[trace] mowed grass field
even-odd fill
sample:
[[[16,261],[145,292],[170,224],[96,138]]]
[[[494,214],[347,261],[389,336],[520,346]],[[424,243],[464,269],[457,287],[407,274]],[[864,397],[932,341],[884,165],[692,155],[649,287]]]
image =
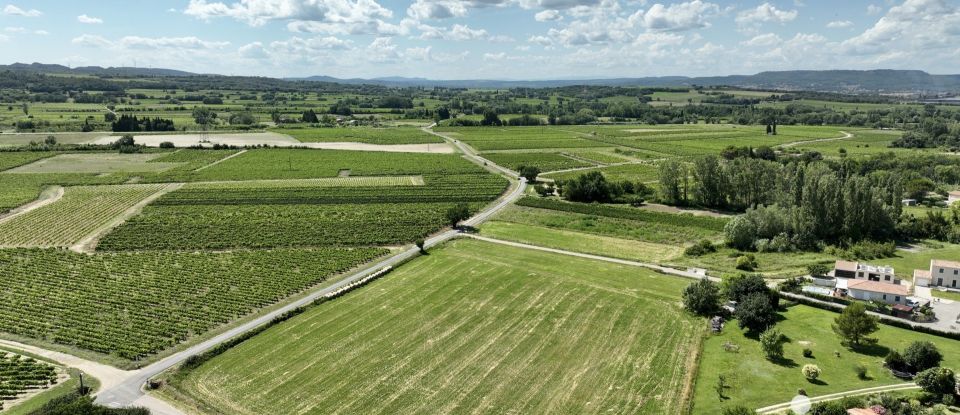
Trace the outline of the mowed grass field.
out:
[[[380,128],[358,127],[340,127],[336,128],[277,128],[270,131],[291,136],[301,142],[357,142],[373,144],[414,144],[437,143],[443,142],[442,138],[428,133],[418,128],[408,127]]]
[[[184,393],[203,404],[200,412],[235,414],[272,413],[324,414],[329,413],[423,413],[680,414],[686,412],[692,365],[704,331],[702,321],[685,314],[679,302],[680,292],[690,281],[635,268],[467,240],[455,240],[407,264],[382,279],[347,296],[316,307],[245,342],[193,370],[173,376],[171,394]]]
[[[784,347],[784,360],[776,363],[766,360],[756,338],[746,337],[733,321],[726,325],[722,334],[709,336],[703,344],[703,351],[696,383],[696,391],[692,413],[696,415],[711,415],[720,413],[723,407],[742,405],[753,409],[789,401],[801,387],[812,397],[833,393],[905,382],[894,377],[882,367],[883,358],[891,348],[901,351],[913,341],[932,341],[944,356],[943,367],[960,367],[960,342],[884,325],[872,336],[879,340],[876,345],[857,350],[848,349],[840,344],[840,339],[831,331],[831,325],[838,314],[802,305],[794,305],[782,313],[783,319],[775,326],[790,340]],[[817,383],[807,381],[800,371],[804,364],[816,364],[823,372]],[[724,390],[725,398],[720,398],[715,389],[720,375],[724,376],[729,387]],[[867,368],[867,379],[859,379],[854,369],[860,363]],[[739,346],[739,351],[725,351],[724,344]],[[808,358],[802,355],[804,347],[813,350],[813,356]]]

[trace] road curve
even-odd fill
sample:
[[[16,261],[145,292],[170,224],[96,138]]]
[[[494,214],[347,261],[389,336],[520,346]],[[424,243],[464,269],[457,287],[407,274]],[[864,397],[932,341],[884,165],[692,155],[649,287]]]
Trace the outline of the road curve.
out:
[[[385,267],[399,264],[414,257],[419,253],[419,249],[411,246],[394,255],[369,265],[334,284],[315,291],[305,297],[242,324],[205,341],[169,356],[157,362],[137,370],[123,372],[124,379],[109,382],[112,386],[105,388],[96,395],[96,403],[112,407],[126,407],[138,405],[144,405],[162,415],[175,415],[180,413],[164,402],[150,397],[142,390],[143,385],[151,378],[181,363],[189,357],[205,352],[226,341],[263,325],[280,315],[296,308],[310,304],[317,299],[365,277]],[[523,177],[512,184],[512,189],[494,203],[462,223],[468,226],[477,226],[524,195],[527,184]],[[448,230],[425,240],[425,247],[431,247],[457,237],[460,233],[455,230]]]

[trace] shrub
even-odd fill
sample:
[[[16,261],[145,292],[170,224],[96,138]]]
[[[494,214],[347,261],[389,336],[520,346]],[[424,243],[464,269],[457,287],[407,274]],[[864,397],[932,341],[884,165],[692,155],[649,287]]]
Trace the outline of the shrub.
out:
[[[682,295],[684,306],[688,311],[698,315],[711,315],[715,314],[719,311],[720,301],[720,291],[717,285],[708,279],[702,279],[692,283],[684,290]]]
[[[858,378],[859,379],[863,380],[867,379],[868,370],[866,366],[862,364],[857,364],[854,368],[856,374]]]
[[[690,246],[685,249],[684,254],[687,256],[701,256],[710,253],[716,252],[716,248],[712,242],[708,240],[704,239]]]
[[[916,372],[939,366],[943,357],[935,345],[928,341],[914,341],[903,351],[903,361]]]
[[[924,391],[935,394],[952,394],[956,393],[956,378],[954,372],[946,368],[937,367],[930,368],[921,372],[916,375],[915,380],[916,384],[921,387]]]
[[[809,348],[807,348],[805,347],[802,352],[802,355],[807,358],[811,358],[813,355],[813,351]]]
[[[772,360],[783,358],[783,345],[786,341],[786,338],[779,330],[771,328],[761,333],[759,338],[761,349],[764,353],[767,359]]]
[[[802,372],[805,378],[810,381],[816,380],[822,374],[821,370],[817,365],[811,364],[803,365]]]
[[[165,142],[161,142],[159,145],[160,148],[170,149],[171,148],[175,148],[175,146],[173,142],[168,141],[163,141]]]
[[[759,266],[755,257],[753,254],[746,254],[738,257],[736,261],[736,269],[746,271],[753,271]]]
[[[752,415],[756,412],[744,406],[733,406],[731,407],[727,407],[722,410],[722,415]]]

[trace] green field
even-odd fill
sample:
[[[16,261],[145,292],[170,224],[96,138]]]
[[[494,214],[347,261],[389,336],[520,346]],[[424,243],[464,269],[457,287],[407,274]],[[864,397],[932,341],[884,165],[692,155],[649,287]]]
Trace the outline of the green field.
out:
[[[575,171],[544,175],[544,177],[550,178],[556,180],[571,180],[575,179],[581,175],[595,171],[601,172],[608,181],[655,182],[659,177],[659,169],[656,163],[649,162],[637,163],[625,164],[587,169]]]
[[[92,186],[78,186],[65,188],[62,198],[49,204],[28,212],[0,221],[0,247],[57,247],[70,246],[110,222],[126,210],[131,208],[149,196],[163,189],[165,185],[152,184],[146,185]]]
[[[57,153],[49,152],[43,152],[21,151],[19,152],[0,152],[0,171],[6,171],[13,168],[29,164],[42,159],[55,155]]]
[[[443,139],[417,128],[403,127],[389,128],[343,127],[341,128],[282,128],[270,129],[274,132],[289,135],[302,142],[356,142],[387,145],[394,144],[411,144],[442,143]]]
[[[31,341],[57,344],[99,353],[123,361],[140,360],[324,281],[330,277],[386,253],[384,249],[369,248],[353,249],[328,248],[312,250],[241,251],[228,253],[199,253],[177,252],[85,255],[57,249],[0,249],[0,261],[7,277],[0,295],[0,331]]]
[[[944,356],[943,367],[960,367],[960,342],[883,325],[874,336],[879,340],[878,344],[858,351],[845,348],[830,328],[836,313],[797,304],[788,308],[776,328],[790,339],[784,348],[784,361],[774,363],[764,358],[757,340],[746,336],[733,322],[727,323],[722,334],[709,336],[704,343],[696,384],[693,414],[717,414],[722,407],[738,405],[756,408],[789,401],[802,388],[812,397],[831,393],[905,382],[894,377],[882,367],[882,361],[889,349],[903,350],[911,341],[928,340],[935,343]],[[806,364],[816,364],[823,372],[818,382],[808,382],[801,373],[801,367]],[[719,375],[725,376],[729,388],[725,390],[726,399],[720,399],[715,390]],[[854,369],[858,363],[868,367],[868,377],[865,381],[858,378]],[[729,352],[723,348],[727,342],[740,347],[738,352]],[[802,357],[802,350],[806,347],[814,351],[811,358]]]
[[[533,166],[539,168],[541,172],[547,172],[557,170],[587,167],[594,165],[586,162],[554,153],[532,152],[534,153],[491,153],[483,154],[483,157],[501,166],[516,170],[521,166]]]
[[[509,222],[492,221],[484,224],[481,229],[481,234],[489,237],[539,246],[610,257],[658,263],[682,255],[682,247],[599,235]]]
[[[161,153],[133,154],[100,153],[93,153],[89,154],[63,154],[50,157],[6,171],[6,173],[103,173],[126,172],[158,172],[181,166],[177,163],[163,162],[150,162],[165,155]]]
[[[338,300],[325,303],[268,330],[187,373],[174,375],[175,390],[200,401],[206,413],[329,413],[335,410],[347,413],[607,413],[684,414],[691,366],[702,331],[702,321],[688,316],[679,306],[679,293],[688,281],[639,269],[459,239],[395,270],[382,280]]]

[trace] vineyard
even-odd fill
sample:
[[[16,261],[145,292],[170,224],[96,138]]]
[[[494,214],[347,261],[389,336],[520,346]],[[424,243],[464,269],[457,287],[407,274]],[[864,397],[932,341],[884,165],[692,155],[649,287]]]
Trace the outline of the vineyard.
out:
[[[231,181],[207,182],[195,182],[185,184],[184,189],[194,190],[199,189],[219,189],[223,190],[246,189],[290,189],[320,187],[328,188],[353,187],[415,186],[424,186],[424,180],[422,176],[361,176],[359,177],[343,177],[307,179]]]
[[[63,197],[56,202],[0,222],[0,247],[29,246],[46,247],[69,246],[106,224],[147,197],[161,190],[165,185],[154,184],[150,185],[80,186],[66,188]]]
[[[467,203],[473,212],[502,193],[507,183],[502,178],[486,174],[427,176],[423,186],[320,187],[314,186],[288,187],[242,187],[220,188],[188,187],[168,193],[99,241],[97,249],[109,251],[140,249],[159,249],[164,250],[289,247],[306,246],[358,246],[404,244],[424,236],[446,226],[445,212],[456,203]]]
[[[354,127],[347,127],[343,128],[279,128],[270,130],[277,133],[289,135],[302,142],[356,142],[383,145],[406,144],[416,144],[437,143],[444,142],[441,138],[425,132],[418,128],[408,127],[380,128]]]
[[[536,208],[606,217],[632,220],[674,226],[699,228],[721,233],[728,219],[705,216],[697,216],[690,214],[677,214],[638,209],[625,206],[570,203],[553,199],[526,197],[518,201],[516,205]]]
[[[482,156],[501,166],[516,170],[521,166],[532,166],[537,167],[543,172],[582,167],[588,167],[594,165],[555,153],[487,153]]]
[[[4,410],[4,401],[14,400],[23,395],[35,390],[48,388],[58,383],[58,374],[54,366],[29,357],[22,356],[0,350],[0,410]]]
[[[16,249],[0,250],[0,264],[5,276],[4,289],[0,291],[0,331],[16,335],[80,348],[131,360],[139,360],[276,302],[387,252],[378,248],[339,249],[326,248],[303,250],[245,251],[226,253],[193,253],[175,252],[84,255],[57,249]]]
[[[45,185],[84,185],[119,184],[126,180],[126,177],[119,177],[112,175],[103,176],[72,174],[0,174],[0,212],[4,212],[29,202],[35,200]]]
[[[684,414],[692,372],[691,359],[698,349],[702,323],[681,309],[679,298],[688,281],[636,268],[468,240],[457,240],[438,248],[340,300],[328,302],[269,329],[214,358],[173,381],[173,386],[202,404],[201,413],[285,413],[318,414],[335,413],[471,413],[590,414],[627,413],[669,415]]]
[[[19,151],[14,152],[0,152],[0,171],[3,171],[34,162],[41,159],[55,155],[53,152],[41,152]]]
[[[456,138],[460,139],[479,151],[535,149],[556,149],[594,147],[610,147],[612,144],[585,139],[582,134],[575,131],[571,131],[563,127],[505,127],[501,128],[483,127],[439,127],[435,129]]]

